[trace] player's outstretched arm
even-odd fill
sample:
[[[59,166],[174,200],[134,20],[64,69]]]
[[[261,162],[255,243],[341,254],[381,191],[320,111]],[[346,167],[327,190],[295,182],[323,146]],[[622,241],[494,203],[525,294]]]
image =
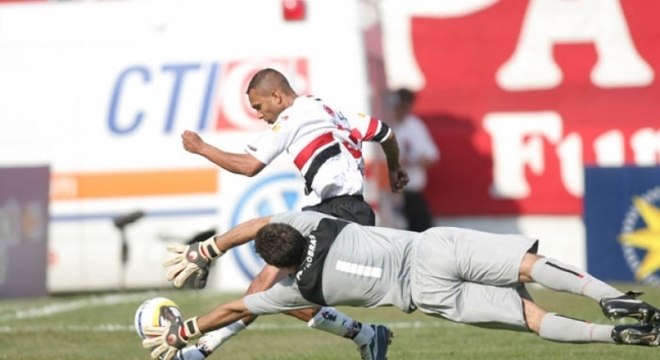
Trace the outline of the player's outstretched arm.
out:
[[[253,156],[249,154],[230,153],[219,149],[203,141],[199,135],[193,131],[185,130],[181,136],[183,146],[185,150],[204,157],[218,166],[233,173],[244,175],[251,177],[259,173],[266,165],[259,161]]]
[[[175,255],[163,262],[163,267],[170,267],[166,276],[169,282],[171,280],[176,287],[181,287],[191,275],[195,275],[194,287],[199,288],[205,288],[210,262],[216,258],[220,257],[224,252],[219,249],[216,244],[212,236],[210,239],[194,243],[190,245],[176,244],[171,244],[167,246],[167,250]]]
[[[270,222],[272,216],[266,216],[249,220],[240,224],[228,231],[220,235],[216,235],[211,238],[214,240],[217,247],[224,252],[234,247],[242,245],[254,239],[259,230]]]
[[[218,306],[209,312],[197,318],[197,322],[202,332],[204,333],[224,327],[246,316],[252,315],[245,305],[242,298]]]
[[[178,244],[168,245],[167,250],[175,255],[164,261],[162,266],[169,267],[167,274],[167,279],[172,282],[177,287],[181,287],[190,276],[195,275],[195,287],[200,288],[205,287],[210,262],[219,257],[230,249],[248,242],[255,238],[258,231],[264,226],[269,223],[271,216],[267,216],[261,218],[253,219],[240,224],[232,229],[222,234],[213,236],[207,240],[188,245]]]
[[[241,298],[228,303],[220,305],[208,313],[197,317],[193,317],[184,321],[181,317],[176,317],[168,326],[156,327],[147,325],[144,330],[146,337],[142,343],[145,348],[152,349],[151,356],[154,359],[172,360],[178,350],[184,348],[190,340],[198,337],[207,332],[223,327],[232,323],[245,316],[250,315]]]

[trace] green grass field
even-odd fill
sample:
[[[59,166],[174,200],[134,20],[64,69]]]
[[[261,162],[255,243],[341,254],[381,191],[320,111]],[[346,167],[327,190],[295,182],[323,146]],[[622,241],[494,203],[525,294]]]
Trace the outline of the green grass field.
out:
[[[181,290],[117,294],[75,295],[26,300],[0,300],[0,359],[46,359],[50,360],[71,359],[149,359],[148,351],[142,349],[132,324],[135,310],[144,299],[155,296],[166,296],[177,302],[185,316],[192,316],[210,309],[215,305],[234,297],[205,291]],[[595,344],[560,344],[541,340],[533,334],[499,330],[490,330],[457,324],[416,313],[407,315],[392,308],[366,309],[340,308],[345,312],[362,321],[384,323],[393,327],[395,337],[389,351],[390,359],[559,359],[635,359],[660,359],[660,348]],[[351,341],[309,329],[303,323],[282,315],[264,316],[212,355],[210,359],[343,359],[358,359],[359,355]],[[531,289],[535,300],[546,309],[597,323],[611,323],[600,314],[598,306],[591,300],[572,295],[552,292],[541,289]],[[643,299],[656,305],[660,304],[660,288],[634,285],[635,289],[646,291]],[[626,285],[616,286],[625,291]]]

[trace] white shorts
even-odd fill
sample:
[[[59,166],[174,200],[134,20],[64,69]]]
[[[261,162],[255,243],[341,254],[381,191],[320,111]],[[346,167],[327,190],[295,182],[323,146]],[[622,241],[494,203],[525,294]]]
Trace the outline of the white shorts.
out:
[[[453,321],[481,326],[527,330],[521,297],[530,298],[523,284],[519,283],[519,269],[523,256],[528,252],[536,252],[537,241],[521,235],[503,235],[458,228],[433,228],[422,233],[412,253],[411,272],[411,286],[413,302],[419,310],[430,315],[442,317]]]

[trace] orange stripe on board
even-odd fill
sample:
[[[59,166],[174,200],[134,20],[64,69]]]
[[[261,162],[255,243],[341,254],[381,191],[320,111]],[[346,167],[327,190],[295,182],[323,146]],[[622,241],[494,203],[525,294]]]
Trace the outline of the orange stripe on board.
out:
[[[72,200],[106,198],[198,194],[214,193],[218,192],[218,171],[214,169],[187,169],[181,170],[144,171],[128,172],[54,173],[51,177],[51,200]]]

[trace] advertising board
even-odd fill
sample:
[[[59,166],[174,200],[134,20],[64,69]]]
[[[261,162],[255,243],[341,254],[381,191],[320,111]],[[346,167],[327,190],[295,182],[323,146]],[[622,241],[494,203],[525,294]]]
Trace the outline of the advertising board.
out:
[[[240,194],[264,180],[260,177],[235,179],[202,157],[185,152],[179,135],[186,129],[198,132],[204,140],[229,152],[243,152],[246,143],[267,126],[257,118],[247,102],[246,87],[254,72],[269,66],[283,71],[299,94],[313,93],[347,111],[368,111],[369,99],[357,3],[351,0],[310,2],[304,21],[288,21],[283,15],[280,1],[236,2],[167,0],[161,1],[77,2],[30,2],[0,5],[0,20],[0,166],[48,164],[52,170],[51,178],[49,291],[67,291],[168,286],[161,264],[167,242],[185,242],[207,229],[226,230],[233,222],[248,219],[238,216]],[[277,161],[268,171],[297,173],[283,161]],[[121,228],[115,225],[117,218],[133,214],[143,214]],[[211,287],[221,287],[218,276],[211,278]],[[290,180],[301,185],[300,179]]]

